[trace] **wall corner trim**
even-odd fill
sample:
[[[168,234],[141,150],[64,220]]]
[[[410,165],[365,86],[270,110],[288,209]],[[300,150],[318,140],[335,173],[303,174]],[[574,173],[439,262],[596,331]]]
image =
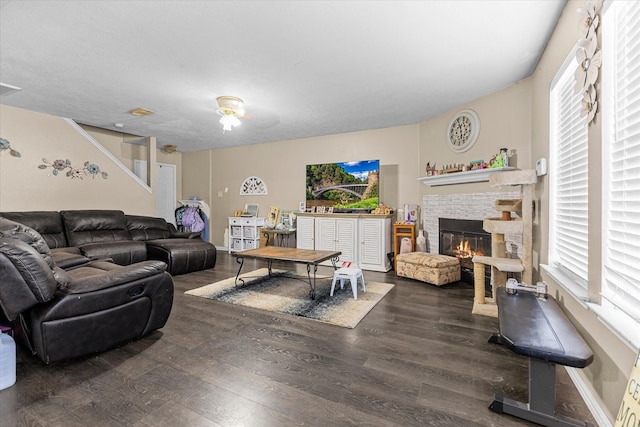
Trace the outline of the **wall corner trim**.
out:
[[[73,120],[68,118],[63,119],[74,129],[99,150],[115,164],[141,186],[149,193],[152,194],[152,189],[136,175],[108,150]]]

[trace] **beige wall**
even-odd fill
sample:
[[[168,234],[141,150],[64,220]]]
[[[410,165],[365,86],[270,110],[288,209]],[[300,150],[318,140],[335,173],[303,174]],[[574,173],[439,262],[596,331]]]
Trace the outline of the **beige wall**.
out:
[[[186,196],[197,195],[209,203],[212,210],[211,242],[222,247],[228,217],[248,203],[260,204],[260,215],[265,215],[272,204],[286,210],[297,210],[299,203],[305,200],[306,164],[380,159],[380,199],[387,205],[393,207],[406,203],[421,204],[418,179],[420,167],[417,156],[419,136],[418,125],[391,128],[309,138],[183,154],[184,185],[183,192]],[[269,193],[265,196],[239,196],[241,183],[249,176],[258,176],[266,183]],[[208,170],[210,179],[208,188],[203,181]]]
[[[585,306],[579,303],[550,277],[542,272],[541,276],[549,286],[550,292],[565,304],[565,308],[594,352],[595,357],[592,365],[580,371],[602,400],[611,420],[616,415],[635,359],[636,350],[630,348],[599,320],[596,315]],[[544,55],[537,68],[533,78],[534,92],[532,116],[533,120],[532,153],[533,158],[549,158],[549,88],[554,77],[576,43],[579,33],[576,28],[577,8],[584,7],[584,2],[572,0],[568,3],[549,43]],[[601,111],[588,131],[590,164],[589,173],[589,281],[591,291],[589,297],[592,301],[599,301],[598,286],[593,285],[601,283],[601,209],[602,205],[601,188],[601,172],[600,163],[602,146]],[[541,265],[548,262],[549,204],[548,176],[541,179],[537,187],[540,217],[534,228],[535,250],[539,255]],[[549,163],[550,174],[559,166]]]
[[[118,209],[134,214],[153,215],[155,210],[155,198],[101,151],[89,142],[62,118],[2,105],[0,105],[0,136],[10,141],[12,147],[21,153],[21,158],[11,157],[7,151],[0,154],[0,211],[53,210],[78,209]],[[108,179],[86,177],[81,179],[66,177],[64,173],[54,176],[51,168],[39,169],[38,165],[42,164],[42,157],[52,162],[58,159],[71,161],[72,166],[82,168],[85,161],[90,161],[108,173]]]
[[[474,160],[483,160],[487,162],[503,147],[508,148],[510,155],[510,165],[522,169],[532,168],[531,151],[531,109],[532,83],[530,78],[496,92],[436,117],[420,123],[420,156],[421,168],[419,176],[425,176],[425,167],[427,162],[439,169],[445,164],[458,163],[467,164]],[[450,149],[447,143],[447,133],[449,125],[459,110],[470,109],[478,114],[480,122],[480,131],[477,141],[469,151],[462,153],[456,153]],[[430,187],[422,185],[422,194],[474,193],[491,190],[487,183]]]

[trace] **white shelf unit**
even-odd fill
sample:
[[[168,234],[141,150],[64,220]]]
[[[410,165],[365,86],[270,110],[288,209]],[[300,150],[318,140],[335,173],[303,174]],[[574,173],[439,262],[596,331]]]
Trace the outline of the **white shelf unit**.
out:
[[[338,264],[349,262],[364,270],[385,272],[391,270],[391,264],[387,255],[392,252],[391,245],[391,215],[357,214],[310,214],[300,213],[297,218],[297,248],[302,249],[329,250],[338,250],[342,252]],[[328,261],[321,265],[332,265]]]
[[[228,251],[229,253],[239,251],[258,248],[260,240],[260,230],[265,224],[265,217],[229,217],[228,220],[229,223],[228,228],[229,242]]]

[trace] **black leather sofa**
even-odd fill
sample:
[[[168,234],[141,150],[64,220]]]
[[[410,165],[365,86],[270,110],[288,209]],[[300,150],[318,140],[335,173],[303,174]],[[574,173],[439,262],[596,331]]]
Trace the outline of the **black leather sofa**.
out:
[[[92,260],[72,249],[67,252],[61,251],[65,246],[59,246],[57,251],[63,260],[75,259],[66,270],[58,266],[47,242],[63,242],[62,235],[54,231],[46,238],[30,227],[0,217],[0,316],[14,322],[15,337],[46,363],[84,356],[135,340],[165,325],[170,313],[173,301],[173,280],[162,261],[143,261],[124,266],[107,260]],[[52,225],[56,215],[46,214],[39,219],[47,218],[46,225]]]
[[[69,268],[85,262],[89,259],[98,259],[111,258],[116,264],[127,265],[146,260],[159,260],[167,263],[167,270],[172,276],[215,267],[216,259],[216,249],[214,245],[201,239],[199,233],[179,232],[163,219],[144,216],[128,215],[119,210],[67,210],[58,212],[50,211],[0,212],[0,216],[27,226],[39,232],[50,248],[55,261],[62,268]]]

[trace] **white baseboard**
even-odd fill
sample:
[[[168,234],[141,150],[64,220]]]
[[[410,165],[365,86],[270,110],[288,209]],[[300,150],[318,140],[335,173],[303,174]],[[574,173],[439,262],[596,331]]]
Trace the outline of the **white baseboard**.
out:
[[[581,369],[564,366],[567,372],[577,389],[598,425],[600,427],[613,427],[613,422],[604,408],[602,402],[592,388],[585,379]]]

